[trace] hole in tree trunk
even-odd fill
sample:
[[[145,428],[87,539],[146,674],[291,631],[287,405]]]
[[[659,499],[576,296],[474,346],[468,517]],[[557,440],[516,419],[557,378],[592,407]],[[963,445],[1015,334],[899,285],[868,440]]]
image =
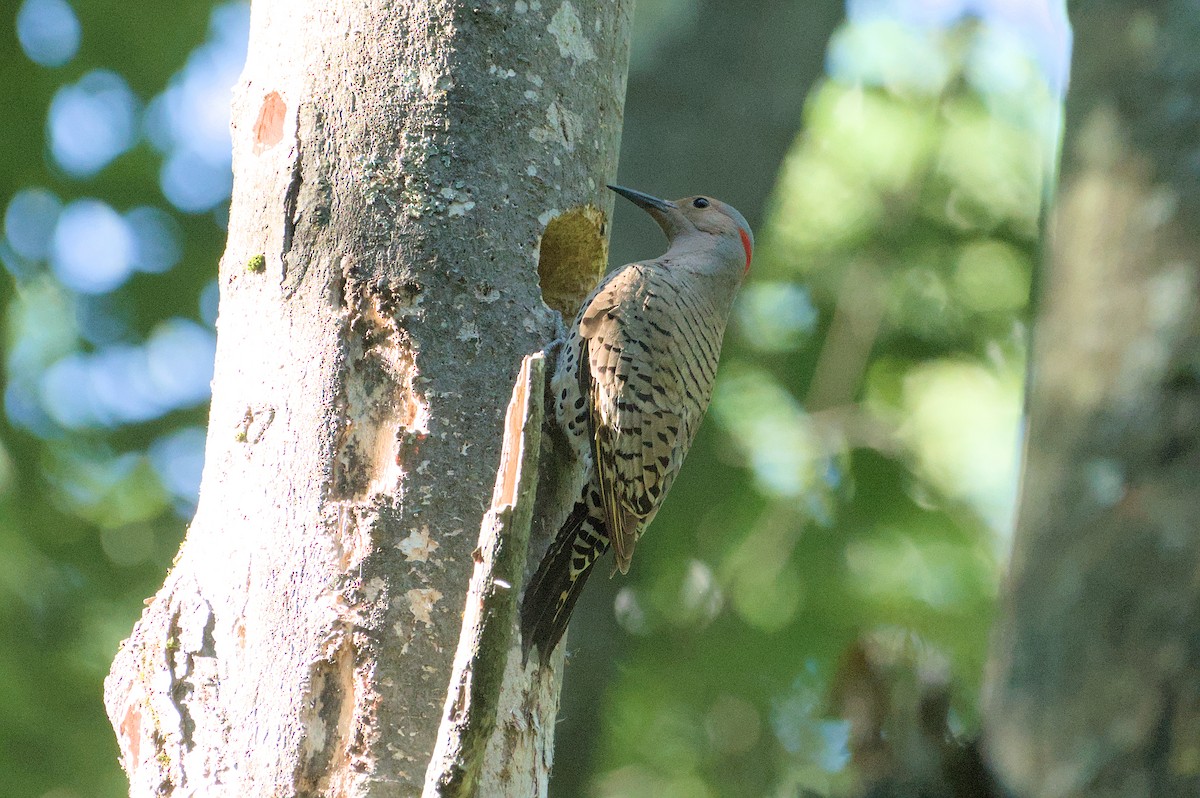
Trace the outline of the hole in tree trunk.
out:
[[[588,205],[572,209],[553,218],[547,225],[539,242],[538,271],[540,286],[544,303],[560,313],[567,322],[573,318],[585,296],[590,292],[604,272],[607,264],[607,228],[605,214],[593,206]]]

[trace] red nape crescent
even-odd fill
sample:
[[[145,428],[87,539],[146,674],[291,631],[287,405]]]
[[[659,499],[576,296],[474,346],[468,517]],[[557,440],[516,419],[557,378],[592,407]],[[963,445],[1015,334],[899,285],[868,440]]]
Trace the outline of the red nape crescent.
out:
[[[745,252],[746,258],[745,271],[748,272],[751,264],[752,250],[752,245],[749,235],[745,229],[740,228],[738,229]]]

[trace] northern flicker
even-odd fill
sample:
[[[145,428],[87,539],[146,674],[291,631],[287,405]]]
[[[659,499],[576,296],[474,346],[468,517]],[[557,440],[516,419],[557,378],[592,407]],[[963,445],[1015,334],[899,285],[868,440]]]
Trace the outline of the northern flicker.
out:
[[[585,467],[577,474],[579,499],[542,560],[525,593],[520,615],[525,656],[536,645],[544,663],[564,634],[571,613],[594,563],[612,546],[615,557],[613,572],[627,573],[638,540],[657,513],[680,468],[709,404],[724,332],[736,291],[750,267],[754,237],[744,217],[732,206],[703,195],[668,201],[618,186],[608,186],[652,216],[669,239],[668,250],[658,258],[632,263],[610,273],[585,300],[565,339],[552,380],[557,420]]]

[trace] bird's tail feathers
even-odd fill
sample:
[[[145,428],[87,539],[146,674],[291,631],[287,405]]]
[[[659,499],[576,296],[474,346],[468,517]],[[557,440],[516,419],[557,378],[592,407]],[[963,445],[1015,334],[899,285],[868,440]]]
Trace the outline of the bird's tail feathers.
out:
[[[538,647],[541,664],[546,664],[565,632],[574,607],[591,571],[591,564],[608,549],[608,541],[602,529],[596,529],[597,524],[602,524],[584,501],[578,501],[541,561],[525,592],[521,608],[521,626],[523,661],[527,661],[531,648]]]

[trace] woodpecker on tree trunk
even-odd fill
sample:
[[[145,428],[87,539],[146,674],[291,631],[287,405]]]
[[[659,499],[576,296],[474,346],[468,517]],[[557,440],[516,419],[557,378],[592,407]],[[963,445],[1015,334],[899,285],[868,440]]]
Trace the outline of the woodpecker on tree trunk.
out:
[[[536,645],[544,664],[565,632],[574,605],[596,560],[612,546],[615,557],[613,571],[628,572],[637,541],[653,519],[678,472],[709,405],[724,332],[735,294],[751,264],[754,237],[744,217],[733,207],[704,195],[668,201],[618,186],[608,186],[652,216],[667,236],[669,247],[659,258],[631,263],[609,274],[585,300],[567,335],[552,380],[556,419],[585,467],[577,474],[579,499],[542,560],[525,593],[520,615],[524,656]]]

